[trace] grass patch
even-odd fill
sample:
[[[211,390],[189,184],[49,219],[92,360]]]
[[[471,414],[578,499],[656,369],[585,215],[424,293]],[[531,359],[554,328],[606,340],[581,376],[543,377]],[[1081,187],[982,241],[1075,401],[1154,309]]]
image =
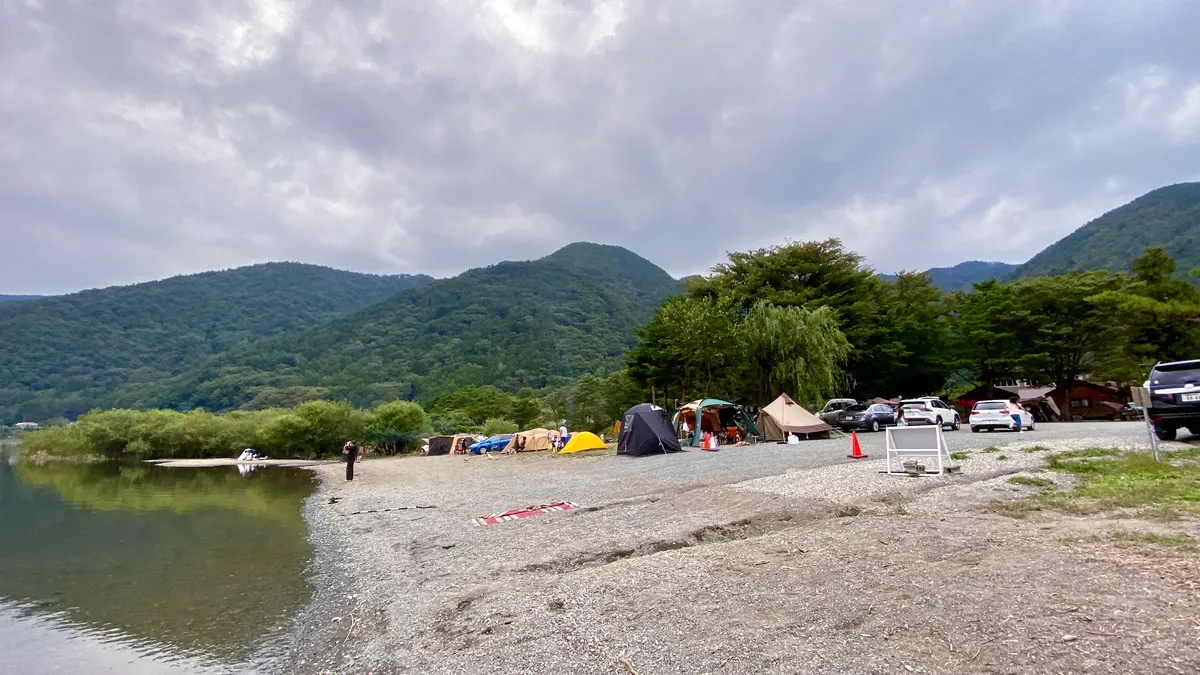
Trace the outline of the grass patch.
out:
[[[1112,540],[1135,545],[1150,545],[1168,548],[1184,552],[1193,553],[1200,552],[1200,539],[1187,535],[1164,535],[1146,532],[1118,532],[1111,535]]]
[[[1008,455],[1002,454],[997,457],[998,460],[1007,460],[1009,459]]]
[[[969,452],[961,451],[956,451],[951,453],[951,458],[959,461],[964,460],[968,458],[970,454]]]
[[[1002,450],[998,447],[994,446],[989,446],[979,451],[984,454],[997,453]]]
[[[1200,456],[1194,449],[1162,453],[1163,462],[1157,463],[1149,453],[1096,448],[1052,455],[1047,463],[1051,470],[1074,475],[1079,481],[1078,487],[1072,492],[1044,492],[1025,500],[997,504],[992,508],[995,512],[1014,517],[1022,517],[1033,511],[1052,510],[1081,515],[1105,512],[1133,512],[1143,517],[1174,519],[1187,515],[1200,516],[1200,462],[1196,458]]]
[[[1019,475],[1008,478],[1007,482],[1011,484],[1018,485],[1036,487],[1046,487],[1055,485],[1054,481],[1049,479],[1030,476]]]
[[[1047,447],[1038,445],[1027,448],[1022,451],[1025,453],[1035,453],[1048,452],[1050,449]]]
[[[1122,454],[1119,450],[1110,448],[1090,448],[1080,450],[1057,453],[1051,456],[1050,460],[1052,465],[1057,459],[1059,461],[1068,459],[1089,458],[1114,456]]]

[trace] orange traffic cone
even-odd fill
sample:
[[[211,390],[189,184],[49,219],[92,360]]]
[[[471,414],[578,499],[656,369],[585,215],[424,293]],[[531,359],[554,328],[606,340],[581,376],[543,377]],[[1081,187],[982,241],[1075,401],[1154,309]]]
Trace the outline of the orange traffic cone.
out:
[[[869,456],[863,453],[857,436],[857,431],[852,431],[852,453],[846,457],[856,459],[864,459]]]

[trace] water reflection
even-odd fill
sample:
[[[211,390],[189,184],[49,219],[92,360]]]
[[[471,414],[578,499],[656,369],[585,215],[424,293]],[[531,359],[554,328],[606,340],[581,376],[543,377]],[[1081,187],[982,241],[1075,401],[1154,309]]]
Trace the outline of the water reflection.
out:
[[[23,611],[68,622],[100,642],[117,640],[158,655],[228,663],[243,661],[281,636],[295,610],[311,597],[304,570],[311,556],[301,504],[316,486],[308,471],[272,467],[244,474],[232,468],[170,469],[144,465],[35,465],[0,462],[0,598],[23,605]]]

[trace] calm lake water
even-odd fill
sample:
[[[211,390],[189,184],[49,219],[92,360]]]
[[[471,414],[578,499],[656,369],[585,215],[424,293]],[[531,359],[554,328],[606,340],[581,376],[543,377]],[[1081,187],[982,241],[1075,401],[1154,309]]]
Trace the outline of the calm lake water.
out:
[[[316,489],[316,478],[305,470],[263,467],[244,477],[235,468],[171,469],[145,465],[37,465],[18,463],[0,451],[0,673],[254,673],[280,653],[294,613],[312,597],[305,571],[312,556],[301,504]]]

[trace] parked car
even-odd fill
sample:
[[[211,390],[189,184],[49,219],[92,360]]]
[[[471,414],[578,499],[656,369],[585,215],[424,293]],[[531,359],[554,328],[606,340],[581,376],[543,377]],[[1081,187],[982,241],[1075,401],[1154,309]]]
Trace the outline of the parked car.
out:
[[[1003,400],[977,401],[971,412],[969,422],[972,433],[985,429],[992,431],[998,429],[1017,430],[1013,415],[1019,415],[1022,430],[1034,431],[1035,421],[1033,415],[1023,407],[1018,404]]]
[[[1128,403],[1124,408],[1119,411],[1119,419],[1123,421],[1140,420],[1144,419],[1145,412],[1143,408],[1133,403]]]
[[[1163,440],[1175,440],[1178,428],[1187,428],[1192,434],[1200,434],[1200,359],[1156,364],[1151,371],[1147,385],[1151,400],[1149,412],[1156,435]]]
[[[492,436],[482,441],[480,441],[470,446],[470,450],[471,454],[481,454],[500,451],[506,446],[513,436],[513,434],[501,434]]]
[[[858,400],[847,398],[836,398],[829,400],[817,415],[820,419],[831,426],[838,426],[840,418],[846,409],[851,406],[858,405]]]
[[[952,407],[935,397],[924,397],[915,399],[905,399],[900,402],[900,412],[905,424],[939,424],[944,427],[949,425],[952,430],[958,430],[960,426],[960,416]]]
[[[845,409],[838,423],[842,430],[860,430],[878,432],[884,427],[896,425],[896,413],[890,405],[880,404],[868,404],[864,403],[854,405]]]

